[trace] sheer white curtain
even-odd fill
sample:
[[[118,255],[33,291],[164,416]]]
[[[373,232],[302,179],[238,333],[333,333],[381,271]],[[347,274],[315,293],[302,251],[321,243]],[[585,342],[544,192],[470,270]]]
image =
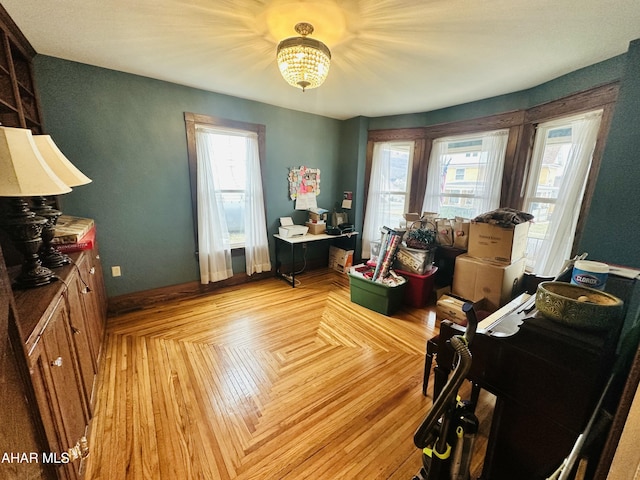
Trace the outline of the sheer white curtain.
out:
[[[482,154],[487,156],[484,178],[482,182],[483,188],[477,200],[479,214],[488,212],[498,208],[500,205],[500,201],[504,164],[508,139],[508,130],[501,130],[483,135],[482,144]]]
[[[247,160],[245,196],[245,249],[246,271],[247,275],[269,271],[271,267],[269,251],[261,173],[257,134],[251,133],[247,138]]]
[[[533,271],[539,275],[548,276],[557,274],[565,261],[570,255],[583,196],[600,125],[602,110],[570,119],[566,119],[540,124],[537,129],[532,158],[532,167],[528,179],[524,210],[530,207],[537,194],[538,180],[542,166],[548,132],[554,128],[571,126],[571,143],[556,201],[545,236],[534,262]]]
[[[233,275],[232,266],[230,240],[224,210],[220,182],[222,176],[219,164],[214,162],[215,142],[210,130],[196,128],[197,170],[197,196],[199,263],[201,283],[205,284],[226,279]]]
[[[448,145],[450,140],[445,138],[440,138],[433,141],[427,173],[427,182],[422,211],[439,213],[441,209],[441,201],[440,194],[444,191],[445,183],[445,179],[443,173],[444,165],[450,161],[450,158],[447,158]]]
[[[505,156],[508,137],[508,129],[482,133],[435,139],[433,142],[429,161],[427,182],[423,205],[423,211],[441,213],[446,189],[446,183],[447,171],[455,155],[464,155],[464,153],[457,153],[449,146],[452,144],[481,139],[482,143],[475,150],[478,155],[478,162],[477,166],[479,174],[471,187],[468,180],[465,188],[473,187],[473,193],[467,195],[472,201],[475,216],[482,213],[493,210],[499,207]]]
[[[234,161],[245,161],[244,167],[237,170],[245,172],[243,185],[237,187],[243,190],[244,203],[242,212],[244,219],[244,242],[246,271],[247,275],[269,271],[271,267],[269,251],[258,143],[258,135],[254,132],[217,127],[209,127],[198,125],[196,129],[197,166],[198,226],[199,258],[201,283],[217,282],[232,276],[231,243],[225,213],[221,180],[228,177],[225,164],[226,156],[222,143],[216,144],[216,138],[233,136],[240,138],[244,148],[238,148],[245,153],[241,158]]]
[[[391,180],[394,176],[392,171],[393,163],[391,157],[394,143],[398,145],[409,145],[410,158],[408,164],[410,170],[414,142],[379,142],[374,143],[372,163],[363,230],[362,258],[371,258],[371,242],[380,240],[382,226],[394,227],[399,225],[384,225],[391,220],[393,204],[390,202]],[[398,192],[405,195],[405,192]]]

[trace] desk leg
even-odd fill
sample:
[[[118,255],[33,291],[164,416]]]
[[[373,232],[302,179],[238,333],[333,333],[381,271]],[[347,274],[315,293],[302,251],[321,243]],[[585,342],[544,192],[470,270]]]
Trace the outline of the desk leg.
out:
[[[295,288],[295,247],[294,243],[291,243],[291,253],[292,265],[291,278],[291,282],[292,288]]]
[[[280,277],[282,276],[282,272],[280,270],[281,265],[280,264],[279,257],[279,253],[278,255],[279,249],[280,241],[276,236],[275,241],[275,274]]]
[[[275,275],[280,278],[291,284],[293,288],[295,284],[293,270],[291,276],[291,281],[281,270],[282,266],[279,257],[279,246],[282,241],[276,237],[275,254],[275,262],[276,266]],[[291,244],[291,250],[293,256],[294,247],[295,245]]]

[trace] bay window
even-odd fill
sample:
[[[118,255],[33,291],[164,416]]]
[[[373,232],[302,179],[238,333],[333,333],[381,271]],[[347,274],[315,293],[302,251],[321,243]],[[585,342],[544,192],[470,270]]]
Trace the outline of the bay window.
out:
[[[527,250],[527,270],[540,275],[551,276],[557,274],[565,260],[575,255],[597,177],[605,141],[609,128],[618,91],[618,83],[612,83],[527,109],[457,122],[422,127],[369,131],[366,178],[369,188],[367,192],[362,257],[368,259],[369,247],[368,242],[377,237],[381,221],[389,222],[388,227],[398,226],[399,208],[394,214],[369,215],[386,202],[385,192],[375,186],[381,179],[376,163],[382,146],[409,144],[415,145],[406,177],[409,184],[401,193],[403,212],[435,212],[443,218],[463,217],[471,218],[500,207],[507,207],[528,212],[534,215]]]

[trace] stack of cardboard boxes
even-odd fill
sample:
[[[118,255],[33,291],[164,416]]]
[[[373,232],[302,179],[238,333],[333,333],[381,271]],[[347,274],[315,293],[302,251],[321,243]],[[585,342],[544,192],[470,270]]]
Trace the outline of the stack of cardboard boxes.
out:
[[[458,297],[475,302],[483,300],[485,308],[492,311],[496,310],[507,303],[518,292],[525,270],[525,255],[529,225],[529,221],[506,228],[486,223],[472,223],[470,227],[468,253],[456,257],[452,289],[452,293]]]
[[[328,265],[329,267],[342,273],[348,273],[349,269],[353,264],[353,258],[354,250],[345,250],[334,246],[330,246],[329,255]]]
[[[309,217],[306,225],[309,229],[309,233],[314,234],[320,234],[325,233],[326,229],[326,225],[327,213],[321,213],[309,212]]]

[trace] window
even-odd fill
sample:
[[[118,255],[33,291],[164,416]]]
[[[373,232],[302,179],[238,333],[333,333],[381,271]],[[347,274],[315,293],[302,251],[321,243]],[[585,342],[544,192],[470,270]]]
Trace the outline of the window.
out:
[[[602,116],[602,110],[543,123],[537,126],[533,152],[532,154],[523,209],[534,215],[534,222],[530,229],[527,248],[527,257],[528,267],[536,273],[543,275],[553,275],[559,272],[564,261],[570,257],[577,224]]]
[[[374,144],[371,174],[370,179],[363,231],[363,258],[370,258],[370,242],[380,240],[380,229],[385,226],[391,228],[399,227],[408,207],[408,199],[411,182],[411,175],[414,146],[414,142],[410,141],[402,142],[378,142]]]
[[[196,239],[200,269],[201,282],[205,284],[226,279],[233,275],[231,257],[231,248],[244,248],[247,275],[271,270],[270,264],[262,184],[261,163],[264,156],[264,126],[186,113],[185,118],[187,132],[189,160]]]
[[[508,134],[508,129],[469,135],[442,138],[434,140],[429,163],[426,192],[424,198],[423,211],[437,212],[441,217],[450,218],[458,217],[471,218],[498,207],[500,202],[501,185]]]
[[[559,272],[558,258],[563,257],[562,262],[575,254],[586,219],[598,174],[607,133],[610,127],[619,87],[615,82],[522,110],[512,111],[484,117],[428,126],[368,131],[366,181],[372,180],[374,145],[379,142],[414,143],[411,183],[405,194],[409,204],[404,209],[413,212],[438,212],[440,216],[451,218],[458,216],[471,218],[499,207],[508,207],[531,212],[535,216],[528,248],[529,270],[541,275],[554,276]],[[378,193],[371,189],[366,196],[367,210]],[[572,200],[565,200],[565,196],[577,190],[579,194]],[[362,257],[367,252],[363,241]],[[586,164],[583,154],[589,151]]]
[[[245,206],[247,178],[247,172],[246,165],[247,151],[251,146],[251,135],[241,132],[209,127],[202,125],[196,125],[196,135],[198,148],[205,148],[211,151],[210,159],[215,177],[216,188],[224,213],[224,221],[231,248],[243,248],[245,244]]]

